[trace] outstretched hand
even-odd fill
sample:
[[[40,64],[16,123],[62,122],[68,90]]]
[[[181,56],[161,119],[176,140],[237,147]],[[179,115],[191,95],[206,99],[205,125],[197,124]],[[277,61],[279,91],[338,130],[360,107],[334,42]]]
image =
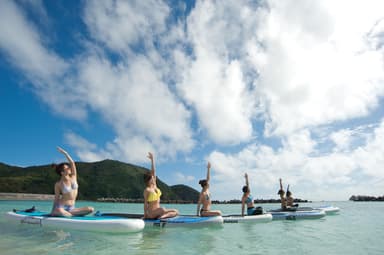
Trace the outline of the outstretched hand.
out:
[[[63,149],[61,147],[57,146],[57,150],[61,153],[66,154],[68,153]]]
[[[208,162],[207,167],[209,170],[211,167],[211,166],[210,162]]]
[[[149,151],[147,157],[151,160],[155,159],[154,158],[153,154],[150,152]]]

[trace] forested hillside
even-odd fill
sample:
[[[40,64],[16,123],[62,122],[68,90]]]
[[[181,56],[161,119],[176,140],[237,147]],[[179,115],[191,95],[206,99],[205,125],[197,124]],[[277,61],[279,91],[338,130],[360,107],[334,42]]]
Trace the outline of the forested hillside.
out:
[[[90,163],[76,162],[78,173],[78,182],[80,187],[78,199],[85,200],[96,200],[102,198],[120,198],[140,201],[143,197],[144,184],[143,175],[148,169],[133,165],[111,160],[102,160],[104,161]],[[24,193],[53,194],[54,192],[53,188],[54,184],[59,178],[50,165],[34,166],[22,168],[8,165],[0,163],[0,192]],[[199,192],[185,185],[181,185],[169,186],[157,178],[158,185],[162,192],[162,201],[171,200],[181,202],[197,202]]]

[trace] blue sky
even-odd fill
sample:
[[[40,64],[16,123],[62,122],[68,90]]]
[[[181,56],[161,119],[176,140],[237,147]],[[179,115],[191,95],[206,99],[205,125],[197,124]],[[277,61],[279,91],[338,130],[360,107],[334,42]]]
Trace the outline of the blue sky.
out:
[[[205,177],[207,160],[212,163],[211,191],[215,199],[240,198],[244,172],[249,173],[253,197],[277,198],[278,178],[282,178],[285,186],[289,183],[294,196],[314,200],[347,200],[352,194],[382,195],[384,188],[384,125],[383,118],[384,74],[384,7],[382,1],[299,1],[295,0],[235,1],[50,1],[0,1],[0,93],[1,97],[0,162],[20,166],[42,165],[64,160],[55,148],[62,145],[76,160],[91,162],[108,158],[149,167],[146,155],[149,150],[155,153],[159,178],[169,184],[185,184],[198,189],[198,180]]]

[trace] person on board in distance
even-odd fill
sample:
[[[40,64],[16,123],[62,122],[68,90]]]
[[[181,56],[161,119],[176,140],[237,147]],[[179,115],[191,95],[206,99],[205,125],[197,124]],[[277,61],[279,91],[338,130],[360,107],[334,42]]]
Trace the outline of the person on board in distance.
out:
[[[277,194],[280,196],[281,202],[281,209],[285,210],[286,208],[287,210],[287,202],[285,197],[285,193],[283,189],[282,181],[281,177],[279,180],[280,184],[280,188]]]
[[[245,206],[246,204],[247,206],[247,215],[258,215],[263,213],[263,211],[262,207],[255,207],[253,197],[251,194],[248,177],[247,173],[245,173],[245,178],[246,184],[242,189],[243,193],[242,200],[242,210],[241,215],[244,216]]]
[[[207,168],[207,178],[204,180],[200,180],[199,182],[200,186],[201,184],[202,190],[200,194],[197,206],[197,215],[204,216],[202,217],[213,216],[219,216],[221,215],[221,211],[217,210],[212,210],[210,209],[211,205],[211,199],[209,190],[210,172],[211,165],[208,161]],[[201,204],[204,206],[200,209]]]

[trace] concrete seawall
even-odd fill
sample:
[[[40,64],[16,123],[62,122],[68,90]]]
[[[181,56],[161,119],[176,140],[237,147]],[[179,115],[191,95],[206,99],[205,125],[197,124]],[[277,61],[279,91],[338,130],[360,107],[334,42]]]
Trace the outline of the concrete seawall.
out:
[[[54,195],[48,194],[39,194],[21,193],[0,193],[0,200],[52,200],[54,199]]]

